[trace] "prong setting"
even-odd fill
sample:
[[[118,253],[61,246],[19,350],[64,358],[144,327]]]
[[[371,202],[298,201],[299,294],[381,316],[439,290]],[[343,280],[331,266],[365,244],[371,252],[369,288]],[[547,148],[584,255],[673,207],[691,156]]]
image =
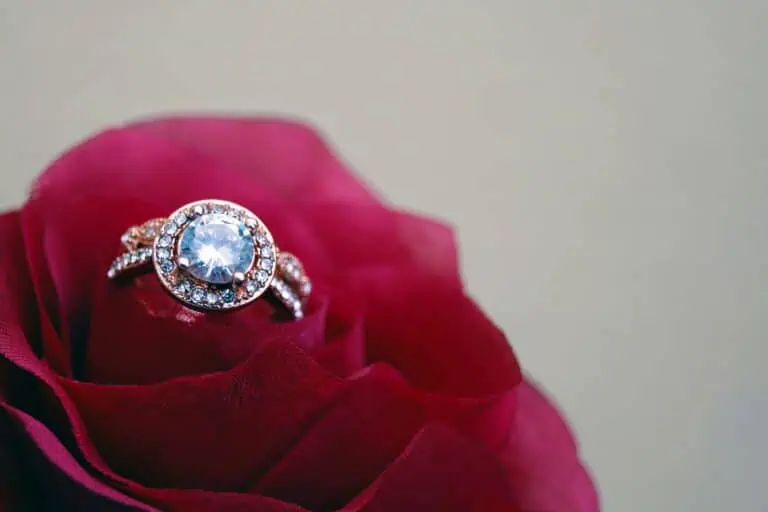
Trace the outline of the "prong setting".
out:
[[[203,200],[183,206],[170,215],[160,231],[163,235],[154,241],[153,260],[157,274],[165,289],[177,299],[191,308],[208,311],[230,310],[245,306],[260,297],[269,287],[276,272],[276,249],[272,235],[260,219],[250,211],[231,202],[216,200]],[[204,274],[204,261],[197,258],[195,262],[187,255],[191,249],[187,241],[182,248],[181,239],[190,240],[193,235],[187,232],[192,229],[209,229],[203,233],[208,236],[210,229],[227,230],[240,233],[236,243],[237,251],[248,251],[232,253],[227,243],[232,242],[232,237],[220,237],[212,240],[221,242],[218,254],[198,253],[191,254],[213,258],[206,261],[212,264],[223,264],[220,258],[241,255],[247,259],[225,261],[240,261],[237,265],[224,267],[218,274]],[[215,249],[205,246],[204,250],[209,252]],[[204,247],[199,243],[193,249]],[[225,268],[231,269],[222,274]],[[161,237],[163,246],[159,247]]]

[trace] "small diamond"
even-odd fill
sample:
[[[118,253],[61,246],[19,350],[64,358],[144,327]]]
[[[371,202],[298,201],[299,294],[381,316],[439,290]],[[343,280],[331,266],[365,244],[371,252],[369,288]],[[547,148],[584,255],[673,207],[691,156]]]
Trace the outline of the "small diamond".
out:
[[[175,234],[176,230],[178,229],[177,225],[173,222],[169,222],[164,226],[163,231],[166,235],[171,235]]]
[[[255,294],[258,290],[259,288],[256,282],[251,281],[247,283],[246,288],[247,292],[251,295]]]
[[[187,217],[185,213],[181,212],[180,212],[173,217],[173,222],[177,225],[181,226],[182,225],[187,221]]]
[[[255,238],[259,245],[263,245],[268,243],[267,237],[262,233],[260,232],[255,235]]]
[[[267,246],[262,248],[261,248],[260,252],[261,256],[266,257],[270,257],[273,255],[273,251],[271,247]]]
[[[206,297],[206,292],[202,288],[196,287],[192,292],[192,300],[196,302],[200,303],[204,301]]]
[[[217,303],[218,301],[218,296],[215,292],[211,291],[207,294],[206,300],[209,305],[213,305]]]
[[[309,295],[312,289],[312,287],[311,282],[307,280],[308,281],[304,281],[300,284],[299,289],[300,294],[305,296]]]
[[[158,241],[158,246],[161,247],[169,247],[172,239],[168,236],[162,236]]]
[[[175,288],[176,291],[178,295],[186,297],[189,293],[191,288],[189,282],[187,281],[181,281]]]
[[[261,270],[257,272],[255,276],[256,280],[263,284],[264,283],[268,280],[269,275],[266,271]]]
[[[205,212],[205,208],[201,205],[196,205],[193,209],[193,213],[197,216],[201,215]]]
[[[259,264],[261,268],[265,270],[269,270],[271,269],[273,264],[273,260],[269,259],[261,259]]]
[[[235,298],[235,294],[233,290],[230,288],[223,290],[222,295],[223,301],[229,303],[233,302]]]
[[[139,260],[139,254],[135,252],[134,252],[130,254],[130,257],[129,262],[132,264],[134,264],[138,262]]]
[[[157,257],[161,260],[165,260],[169,259],[170,255],[170,252],[166,249],[159,249],[157,253]]]
[[[172,272],[175,268],[173,263],[169,260],[162,260],[160,264],[160,268],[163,272],[168,273]]]

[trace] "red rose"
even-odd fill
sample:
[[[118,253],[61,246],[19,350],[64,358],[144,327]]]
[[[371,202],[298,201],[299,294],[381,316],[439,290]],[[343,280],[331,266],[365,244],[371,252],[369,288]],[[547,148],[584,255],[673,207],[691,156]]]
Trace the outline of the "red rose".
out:
[[[0,509],[7,510],[376,511],[596,511],[596,495],[565,424],[544,397],[524,379],[505,337],[463,293],[451,231],[439,223],[390,209],[346,170],[313,131],[296,124],[271,120],[163,119],[109,130],[67,152],[39,178],[25,207],[0,217]],[[253,210],[266,222],[282,247],[302,257],[316,288],[304,320],[277,323],[262,301],[234,313],[205,315],[187,310],[165,293],[152,272],[121,286],[106,279],[105,270],[119,250],[119,237],[126,227],[168,213],[186,202],[208,198],[228,199]]]

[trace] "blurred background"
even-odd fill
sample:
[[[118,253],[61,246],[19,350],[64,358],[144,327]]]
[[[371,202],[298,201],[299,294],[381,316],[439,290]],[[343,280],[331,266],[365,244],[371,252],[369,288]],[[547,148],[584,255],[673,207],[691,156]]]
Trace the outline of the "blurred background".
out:
[[[291,114],[314,122],[357,170],[395,204],[445,218],[458,228],[467,287],[508,335],[526,369],[556,397],[578,432],[584,456],[596,475],[606,511],[768,511],[765,482],[768,477],[768,215],[768,3],[763,0],[527,1],[240,1],[132,2],[5,0],[0,5],[0,207],[19,206],[33,177],[60,151],[96,130],[149,113],[191,111]]]

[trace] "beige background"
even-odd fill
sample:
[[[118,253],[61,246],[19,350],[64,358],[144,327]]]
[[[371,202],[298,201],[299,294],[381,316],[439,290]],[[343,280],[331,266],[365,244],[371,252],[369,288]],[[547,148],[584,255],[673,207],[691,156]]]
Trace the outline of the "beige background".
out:
[[[9,207],[22,201],[29,181],[57,152],[104,125],[160,111],[284,112],[303,116],[320,125],[358,170],[396,203],[444,217],[458,226],[468,287],[507,332],[526,367],[556,395],[579,431],[584,453],[597,475],[607,511],[768,511],[765,482],[768,477],[768,339],[768,171],[765,166],[768,142],[768,2],[755,0],[499,1],[135,1],[128,2],[3,0],[0,4],[0,205]]]

